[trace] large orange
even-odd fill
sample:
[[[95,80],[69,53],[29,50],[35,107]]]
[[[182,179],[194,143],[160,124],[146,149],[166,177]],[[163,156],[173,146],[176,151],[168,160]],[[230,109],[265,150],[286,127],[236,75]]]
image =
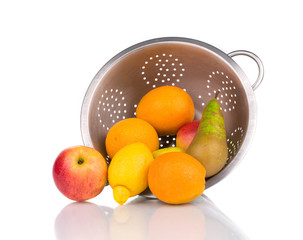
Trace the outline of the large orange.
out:
[[[179,128],[193,120],[195,112],[194,105],[190,95],[180,88],[172,86],[162,86],[154,89],[148,92],[140,101],[136,110],[136,117],[144,120],[148,122],[155,128],[159,135],[167,135],[176,134]]]
[[[105,142],[107,153],[111,159],[115,154],[118,151],[125,146],[137,142],[143,143],[152,151],[159,149],[159,142],[158,135],[155,129],[147,122],[141,119],[135,118],[129,118],[118,122],[110,129],[107,135]]]
[[[205,188],[205,176],[206,172],[205,169],[201,163],[191,156],[185,153],[181,152],[170,152],[161,155],[154,160],[151,164],[149,169],[148,178],[148,184],[151,191],[157,198],[164,202],[171,204],[180,204],[189,202],[193,200],[202,194]]]

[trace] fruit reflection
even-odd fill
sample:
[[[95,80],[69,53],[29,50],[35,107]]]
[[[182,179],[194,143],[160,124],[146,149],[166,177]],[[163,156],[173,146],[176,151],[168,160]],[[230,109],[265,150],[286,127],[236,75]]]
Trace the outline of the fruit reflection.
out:
[[[105,208],[100,207],[95,204],[87,202],[75,202],[68,205],[60,212],[55,221],[55,233],[57,240],[68,240],[66,239],[81,240],[85,239],[87,240],[104,239],[108,239],[108,223]]]
[[[145,239],[146,235],[147,217],[144,212],[139,208],[135,206],[130,206],[122,205],[115,208],[113,215],[110,220],[110,226],[109,230],[110,234],[110,239],[113,240],[129,239],[136,240],[140,240]]]
[[[170,240],[182,240],[186,239],[197,240],[205,239],[205,218],[202,212],[197,208],[189,204],[185,204],[183,205],[165,205],[159,208],[153,215],[150,220],[148,233],[151,240],[163,239]]]
[[[204,239],[205,231],[205,219],[203,213],[197,207],[190,204],[178,205],[169,205],[161,202],[155,199],[147,199],[140,197],[125,205],[116,207],[110,221],[110,239],[114,240],[121,239],[143,240],[146,239],[168,239],[166,240],[175,239],[186,239],[197,240]]]
[[[168,240],[172,239],[177,240],[207,240],[218,239],[223,240],[234,239],[248,239],[246,235],[207,198],[204,195],[189,203],[180,205],[172,205],[166,204],[156,199],[149,199],[142,197],[138,197],[124,205],[120,205],[114,209],[86,202],[74,203],[67,205],[58,215],[55,222],[55,233],[58,240],[76,239],[81,239],[90,240],[94,239],[115,240],[127,239],[136,240],[159,240],[163,239]]]
[[[114,240],[119,239],[130,239],[134,240],[139,239],[158,240],[162,239],[169,240],[171,239],[176,240],[207,240],[218,239],[222,240],[226,239],[248,239],[239,228],[216,207],[205,195],[189,203],[180,205],[172,205],[166,204],[156,199],[148,199],[139,197],[125,205],[117,207],[114,211],[113,215],[110,220],[110,239]]]

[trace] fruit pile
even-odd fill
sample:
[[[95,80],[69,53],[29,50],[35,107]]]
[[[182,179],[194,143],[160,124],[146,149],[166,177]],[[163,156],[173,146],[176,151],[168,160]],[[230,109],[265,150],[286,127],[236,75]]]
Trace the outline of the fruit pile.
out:
[[[66,149],[59,154],[53,166],[53,178],[58,189],[67,197],[76,201],[82,201],[90,199],[101,193],[107,181],[112,188],[115,201],[120,204],[124,204],[129,198],[138,195],[148,188],[161,201],[171,204],[180,204],[189,202],[201,195],[205,188],[205,179],[218,173],[225,165],[228,155],[224,118],[216,97],[209,102],[203,112],[201,120],[194,120],[195,111],[194,104],[189,94],[182,89],[174,86],[162,86],[154,89],[144,95],[137,106],[135,118],[127,118],[116,123],[108,132],[105,142],[106,151],[111,160],[109,167],[101,154],[95,149],[83,146],[78,146]],[[159,138],[163,135],[176,135],[176,147],[159,148]]]

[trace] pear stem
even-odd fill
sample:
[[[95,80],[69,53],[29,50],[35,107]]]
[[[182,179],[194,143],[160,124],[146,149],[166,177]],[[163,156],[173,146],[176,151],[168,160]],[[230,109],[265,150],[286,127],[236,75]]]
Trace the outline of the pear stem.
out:
[[[215,99],[217,99],[218,95],[220,92],[220,90],[218,90],[215,95]]]

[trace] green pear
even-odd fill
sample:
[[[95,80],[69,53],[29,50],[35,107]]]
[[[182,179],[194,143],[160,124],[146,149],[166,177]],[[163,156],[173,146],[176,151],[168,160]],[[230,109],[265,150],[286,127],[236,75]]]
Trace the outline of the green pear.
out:
[[[197,131],[193,139],[186,152],[195,158],[202,163],[206,170],[206,177],[210,177],[214,175],[220,171],[224,166],[227,160],[228,156],[227,144],[226,137],[225,125],[223,116],[218,100],[215,98],[208,103],[203,112],[201,120]]]

